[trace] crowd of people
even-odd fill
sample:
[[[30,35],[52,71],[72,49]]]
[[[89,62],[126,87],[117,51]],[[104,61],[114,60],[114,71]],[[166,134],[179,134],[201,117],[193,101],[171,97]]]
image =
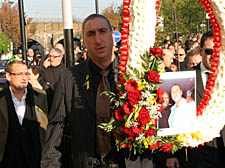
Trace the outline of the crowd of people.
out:
[[[45,56],[29,47],[27,54],[28,66],[22,60],[22,53],[18,50],[14,54],[6,68],[6,78],[8,82],[0,91],[0,168],[59,168],[61,167],[76,168],[162,168],[166,167],[173,168],[179,167],[202,168],[208,167],[212,168],[216,167],[220,168],[224,168],[224,152],[223,135],[204,145],[198,148],[194,149],[189,148],[180,150],[173,155],[169,153],[152,155],[150,151],[142,155],[128,155],[122,152],[117,151],[114,138],[110,134],[105,132],[99,128],[97,123],[108,122],[110,117],[109,102],[100,99],[100,91],[109,90],[116,93],[116,80],[118,72],[118,56],[115,52],[111,25],[107,18],[98,14],[92,14],[85,19],[82,26],[83,37],[83,41],[85,48],[81,51],[80,46],[75,46],[74,55],[74,66],[67,68],[63,62],[64,50],[62,44],[57,44],[50,50],[48,55]],[[167,72],[183,71],[189,68],[195,69],[197,74],[197,105],[200,103],[208,77],[207,73],[210,71],[213,48],[213,32],[208,32],[196,38],[192,37],[183,46],[181,36],[172,44],[169,37],[163,42],[162,47],[164,55],[161,57],[162,61],[162,68]],[[174,85],[171,89],[170,93],[165,93],[165,108],[167,108],[169,103],[169,96],[171,93],[173,102],[173,108],[178,107],[181,101],[184,105],[187,100],[182,97],[182,90],[179,85]],[[172,120],[167,112],[168,121]],[[168,125],[173,124],[169,122]]]

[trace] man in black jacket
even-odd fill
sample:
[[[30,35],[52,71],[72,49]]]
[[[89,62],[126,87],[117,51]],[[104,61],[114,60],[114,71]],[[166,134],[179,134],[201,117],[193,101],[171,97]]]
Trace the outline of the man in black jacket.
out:
[[[70,146],[71,153],[67,159],[71,157],[73,168],[87,168],[102,167],[106,168],[110,167],[121,168],[125,168],[125,158],[121,153],[116,151],[115,144],[111,135],[111,150],[103,155],[98,154],[99,147],[97,145],[97,133],[98,126],[97,121],[98,117],[96,101],[98,95],[97,91],[101,80],[101,71],[109,71],[107,78],[110,85],[111,91],[116,92],[116,84],[115,79],[117,79],[116,64],[117,63],[115,54],[113,52],[113,45],[112,28],[108,20],[103,15],[94,14],[89,16],[84,20],[82,30],[83,30],[84,44],[88,51],[90,57],[87,60],[80,64],[72,67],[63,71],[57,84],[54,97],[53,104],[50,115],[50,120],[48,128],[45,148],[42,159],[41,166],[43,168],[58,168],[62,166],[61,158],[64,153],[61,149],[63,134],[66,120],[69,124],[68,128],[71,139],[71,148]],[[127,167],[131,168],[134,167],[140,167],[139,162],[132,166],[132,162],[127,162]],[[150,159],[150,162],[143,160],[149,168],[153,165]],[[106,115],[111,115],[107,113]]]
[[[43,73],[41,82],[40,82],[44,89],[46,90],[48,98],[48,103],[49,109],[51,109],[53,96],[54,95],[55,85],[56,83],[59,79],[60,74],[65,68],[65,66],[62,61],[63,59],[63,52],[61,49],[57,48],[52,48],[47,59],[49,60],[50,64],[50,66],[49,66],[43,70]]]
[[[13,61],[8,64],[6,68],[6,78],[8,81],[0,92],[0,159],[0,168],[39,168],[40,164],[42,147],[45,137],[45,131],[47,128],[48,121],[46,113],[48,112],[47,101],[46,95],[33,90],[29,84],[28,86],[29,75],[28,68],[23,62],[19,61]]]

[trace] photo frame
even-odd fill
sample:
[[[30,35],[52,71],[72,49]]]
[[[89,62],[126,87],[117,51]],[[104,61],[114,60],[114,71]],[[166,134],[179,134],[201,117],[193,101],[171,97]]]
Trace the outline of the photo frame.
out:
[[[161,113],[161,116],[158,122],[158,126],[159,130],[158,132],[158,136],[164,136],[195,132],[197,116],[196,109],[196,71],[182,71],[180,72],[168,72],[162,73],[160,79],[163,81],[158,85],[163,91],[163,109]]]

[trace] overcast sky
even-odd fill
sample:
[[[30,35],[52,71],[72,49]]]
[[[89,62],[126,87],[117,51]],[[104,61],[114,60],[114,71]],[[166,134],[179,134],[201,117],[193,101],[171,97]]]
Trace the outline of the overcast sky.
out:
[[[44,17],[53,18],[60,18],[62,17],[61,0],[23,0],[24,4],[24,10],[28,17],[37,17],[46,18]],[[72,6],[73,16],[77,18],[84,18],[90,14],[95,12],[95,0],[72,0]],[[112,4],[114,4],[116,7],[121,5],[123,1],[124,0],[98,0],[99,4],[99,10],[100,12],[104,9]],[[12,0],[10,1],[17,2],[18,2],[18,0]],[[3,0],[1,0],[2,3]]]

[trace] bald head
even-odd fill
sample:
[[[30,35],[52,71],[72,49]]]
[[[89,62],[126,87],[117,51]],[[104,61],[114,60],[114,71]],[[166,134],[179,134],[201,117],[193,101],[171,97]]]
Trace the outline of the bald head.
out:
[[[163,62],[166,68],[167,67],[168,67],[168,69],[173,61],[174,55],[169,49],[163,49],[163,54],[165,55],[161,58],[163,58]]]

